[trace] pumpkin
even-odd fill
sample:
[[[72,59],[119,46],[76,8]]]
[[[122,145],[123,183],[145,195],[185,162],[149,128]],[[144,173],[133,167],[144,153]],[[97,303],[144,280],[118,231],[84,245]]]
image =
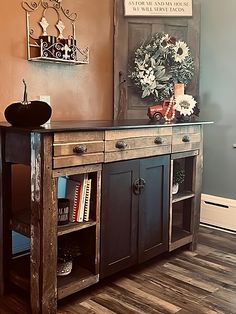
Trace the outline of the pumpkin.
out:
[[[24,86],[24,97],[22,102],[13,103],[8,106],[5,110],[4,114],[6,119],[12,126],[21,127],[39,127],[50,119],[52,112],[51,107],[45,102],[37,100],[28,101],[27,96],[27,86],[25,80],[23,80]]]

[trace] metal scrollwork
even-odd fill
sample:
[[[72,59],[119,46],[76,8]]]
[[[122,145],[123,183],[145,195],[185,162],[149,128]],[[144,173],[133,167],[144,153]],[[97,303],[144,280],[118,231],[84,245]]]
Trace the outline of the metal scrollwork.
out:
[[[77,13],[71,13],[70,10],[62,8],[62,0],[40,0],[31,2],[23,1],[22,4],[22,8],[26,11],[27,21],[27,28],[28,60],[39,61],[48,61],[46,60],[59,62],[62,61],[76,64],[89,62],[89,48],[82,49],[77,47],[76,43],[75,24],[77,17]],[[37,10],[42,10],[41,16],[39,21],[34,22],[35,28],[38,24],[42,30],[41,35],[37,38],[35,34],[35,30],[32,26],[32,14]],[[57,14],[57,20],[55,24],[50,24],[50,19],[46,16],[49,9],[53,9]],[[64,33],[66,27],[62,17],[62,16],[70,21],[71,27],[71,33],[66,39]],[[50,29],[49,26],[54,26],[57,31],[57,37],[47,33],[47,29]]]

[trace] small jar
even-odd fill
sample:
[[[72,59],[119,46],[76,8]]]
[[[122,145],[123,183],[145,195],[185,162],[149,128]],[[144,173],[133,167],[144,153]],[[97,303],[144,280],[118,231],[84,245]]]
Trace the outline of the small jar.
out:
[[[58,201],[58,225],[63,225],[69,223],[69,211],[70,203],[69,199],[65,198],[59,198]]]

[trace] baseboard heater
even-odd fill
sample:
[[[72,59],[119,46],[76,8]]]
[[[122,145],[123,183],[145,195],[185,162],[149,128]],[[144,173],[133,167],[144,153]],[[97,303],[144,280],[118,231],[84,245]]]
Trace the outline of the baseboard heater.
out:
[[[201,223],[221,228],[233,231],[236,231],[236,200],[224,198],[212,195],[202,194],[201,199],[201,215],[200,219]]]

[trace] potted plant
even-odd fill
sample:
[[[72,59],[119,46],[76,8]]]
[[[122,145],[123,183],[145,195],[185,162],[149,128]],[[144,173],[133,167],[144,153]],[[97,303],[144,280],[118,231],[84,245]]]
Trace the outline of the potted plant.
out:
[[[173,176],[172,193],[172,194],[176,194],[178,193],[179,185],[180,184],[184,182],[185,174],[185,170],[182,168],[175,167],[174,169]]]

